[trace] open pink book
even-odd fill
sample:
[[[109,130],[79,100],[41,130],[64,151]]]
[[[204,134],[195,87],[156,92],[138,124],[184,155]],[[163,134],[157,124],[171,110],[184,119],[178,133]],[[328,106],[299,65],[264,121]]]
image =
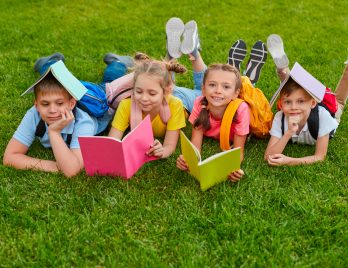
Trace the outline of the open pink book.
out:
[[[128,179],[132,177],[144,163],[158,159],[154,157],[147,156],[146,153],[150,148],[154,141],[153,133],[151,123],[150,117],[148,114],[139,125],[124,137],[122,141],[112,137],[100,136],[82,136],[78,137],[86,172],[90,177],[96,174],[103,175],[121,176],[126,179]]]

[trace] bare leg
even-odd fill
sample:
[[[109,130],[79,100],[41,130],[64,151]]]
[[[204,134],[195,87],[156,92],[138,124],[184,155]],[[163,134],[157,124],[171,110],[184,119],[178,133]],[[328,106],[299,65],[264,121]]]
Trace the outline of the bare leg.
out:
[[[282,82],[286,79],[290,72],[290,70],[287,66],[286,68],[278,69],[277,67],[276,71],[279,78],[281,82]]]
[[[337,101],[338,103],[338,109],[335,115],[336,120],[339,122],[344,109],[344,107],[346,103],[348,95],[348,63],[346,63],[343,73],[339,82],[336,88],[336,93],[335,91]]]
[[[206,67],[206,66],[199,52],[200,51],[198,51],[195,58],[192,54],[189,54],[188,56],[192,64],[192,67],[195,72],[200,72],[205,71]]]

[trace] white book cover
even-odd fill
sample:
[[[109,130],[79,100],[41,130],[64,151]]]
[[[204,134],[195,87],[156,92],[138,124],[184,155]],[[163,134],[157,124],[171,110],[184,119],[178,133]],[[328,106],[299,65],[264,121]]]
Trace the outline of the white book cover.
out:
[[[321,102],[324,96],[326,88],[323,84],[319,81],[303,68],[300,64],[296,62],[290,72],[288,77],[283,81],[271,99],[270,103],[271,107],[274,104],[280,93],[280,92],[284,86],[289,80],[290,78],[294,80],[296,82],[310,94],[317,102]]]

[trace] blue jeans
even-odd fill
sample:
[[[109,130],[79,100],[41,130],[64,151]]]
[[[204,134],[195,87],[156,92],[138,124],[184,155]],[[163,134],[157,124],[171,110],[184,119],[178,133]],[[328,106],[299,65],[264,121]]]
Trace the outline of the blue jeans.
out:
[[[194,86],[193,90],[187,88],[175,86],[172,94],[177,97],[182,101],[183,105],[188,112],[191,113],[192,109],[193,109],[194,101],[199,95],[200,97],[202,93],[201,88],[202,87],[204,74],[206,69],[200,72],[193,72]]]

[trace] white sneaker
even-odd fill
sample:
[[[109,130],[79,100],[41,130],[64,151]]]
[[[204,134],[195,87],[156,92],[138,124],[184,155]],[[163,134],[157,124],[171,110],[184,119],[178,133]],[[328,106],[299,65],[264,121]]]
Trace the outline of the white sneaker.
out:
[[[288,67],[289,63],[288,57],[285,53],[284,49],[283,42],[280,36],[276,34],[271,34],[267,39],[267,46],[268,50],[270,53],[277,68],[278,69],[283,69]]]
[[[198,29],[197,24],[194,20],[190,20],[192,21],[187,22],[184,27],[183,40],[180,49],[183,54],[193,54],[193,56],[196,56],[197,52],[200,48],[199,40],[198,35]]]
[[[166,24],[167,47],[167,51],[170,57],[175,58],[180,58],[182,54],[180,50],[181,42],[181,37],[184,31],[184,24],[180,18],[172,17],[174,18],[169,19],[167,23]]]

